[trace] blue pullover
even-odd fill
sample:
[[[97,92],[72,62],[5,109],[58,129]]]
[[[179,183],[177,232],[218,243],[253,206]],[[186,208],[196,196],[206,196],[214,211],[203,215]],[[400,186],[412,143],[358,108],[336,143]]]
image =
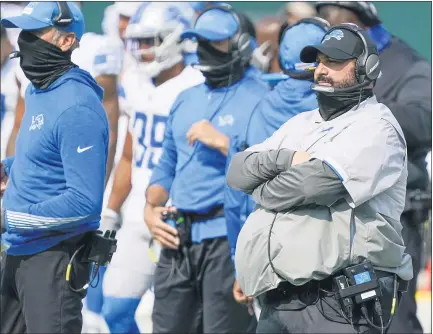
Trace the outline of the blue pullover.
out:
[[[6,232],[2,234],[2,241],[9,255],[25,255],[38,253],[72,237],[98,228],[102,206],[109,136],[108,120],[102,104],[103,90],[88,73],[76,67],[65,73],[46,89],[38,89],[30,84],[25,95],[26,109],[17,138],[15,156],[3,160],[9,180],[3,199],[3,204]]]
[[[166,125],[165,136],[163,143],[163,152],[158,164],[153,171],[149,185],[157,184],[164,187],[170,194],[172,205],[181,210],[202,214],[207,213],[213,208],[224,204],[225,171],[226,157],[218,151],[208,147],[198,141],[191,147],[187,140],[186,134],[193,124],[204,119],[209,121],[216,129],[231,139],[239,130],[244,128],[252,112],[260,100],[269,89],[268,85],[260,79],[255,69],[250,68],[242,79],[229,87],[219,88],[211,90],[206,84],[201,84],[186,90],[180,94],[173,106]],[[192,227],[192,238],[194,242],[219,237],[226,236],[227,232],[224,216],[207,221],[195,223]]]

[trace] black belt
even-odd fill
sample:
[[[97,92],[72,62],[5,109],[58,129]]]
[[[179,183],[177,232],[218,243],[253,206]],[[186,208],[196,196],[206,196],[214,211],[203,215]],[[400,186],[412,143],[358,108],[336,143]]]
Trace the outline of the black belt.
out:
[[[312,291],[320,287],[320,288],[331,292],[336,292],[333,283],[333,277],[339,275],[337,274],[332,275],[322,280],[312,280],[300,286],[296,286],[286,281],[279,284],[277,288],[269,291],[267,293],[270,298],[280,296],[286,296],[293,293],[300,293],[308,291]],[[398,291],[404,292],[408,290],[407,289],[409,281],[405,281],[397,277],[398,283]],[[378,279],[387,277],[391,277],[395,274],[379,270],[375,270],[375,274]]]
[[[319,288],[329,291],[333,291],[333,286],[332,279],[333,278],[329,277],[320,281],[316,280],[312,280],[302,285],[298,286],[285,281],[280,283],[277,288],[266,292],[266,296],[271,300],[279,299],[284,296],[288,296],[292,294],[301,294],[315,291]]]
[[[223,205],[219,205],[221,206],[216,206],[212,208],[207,212],[203,214],[198,213],[179,210],[178,211],[184,218],[190,220],[188,221],[192,223],[196,222],[209,220],[220,217],[224,216],[224,209]]]

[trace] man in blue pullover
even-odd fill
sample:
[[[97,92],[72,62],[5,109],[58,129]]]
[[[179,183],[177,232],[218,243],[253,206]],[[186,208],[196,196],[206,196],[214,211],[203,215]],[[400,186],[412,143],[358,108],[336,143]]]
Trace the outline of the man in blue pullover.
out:
[[[301,50],[307,45],[320,43],[329,25],[325,20],[317,18],[311,18],[302,20],[293,26],[282,25],[279,36],[279,63],[284,72],[279,78],[286,77],[276,85],[273,90],[267,93],[251,115],[250,119],[232,140],[230,146],[227,161],[227,167],[233,155],[251,146],[262,142],[282,126],[286,121],[300,113],[317,108],[317,96],[311,89],[314,72],[306,69],[315,65],[302,63],[299,55]],[[250,196],[226,186],[225,191],[225,215],[227,227],[227,235],[230,245],[231,256],[234,261],[237,238],[246,219],[253,210],[256,204]],[[252,299],[245,296],[235,280],[233,289],[234,299],[240,303],[251,303]],[[268,74],[265,78],[272,77]]]
[[[1,305],[1,333],[80,333],[82,325],[81,310],[84,292],[75,292],[69,288],[65,279],[67,267],[73,253],[86,242],[88,233],[98,229],[103,197],[109,137],[108,120],[102,105],[103,91],[88,72],[81,70],[71,62],[71,52],[78,46],[85,29],[83,15],[74,3],[30,2],[20,16],[1,19],[5,28],[22,28],[18,41],[20,65],[25,75],[31,82],[25,94],[26,109],[17,138],[15,155],[2,161],[6,176],[2,174],[2,182],[8,179],[2,209],[6,231],[2,236],[2,247],[6,248],[6,256],[2,258]],[[72,263],[71,285],[76,288],[83,286],[89,278],[89,266],[75,259]]]
[[[252,54],[251,36],[241,30],[241,18],[228,6],[207,9],[198,18],[193,29],[184,31],[182,38],[197,38],[198,44],[199,69],[205,77],[205,83],[189,88],[180,94],[173,106],[166,124],[163,152],[158,164],[154,169],[146,195],[145,220],[153,236],[163,247],[155,273],[154,284],[155,299],[152,317],[154,333],[188,332],[193,333],[245,333],[254,331],[256,322],[243,305],[237,304],[233,298],[232,289],[234,280],[224,215],[224,193],[226,157],[230,139],[245,122],[261,98],[268,90],[267,84],[260,80],[256,70],[248,65]],[[183,229],[174,228],[162,220],[162,212],[177,210],[177,214],[184,219],[186,231],[179,239],[179,234]],[[169,196],[173,207],[165,208]]]

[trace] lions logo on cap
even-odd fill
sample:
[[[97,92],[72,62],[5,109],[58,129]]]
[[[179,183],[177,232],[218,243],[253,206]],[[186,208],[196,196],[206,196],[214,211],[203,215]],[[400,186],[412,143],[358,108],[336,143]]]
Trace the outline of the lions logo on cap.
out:
[[[30,15],[33,11],[34,7],[39,3],[37,2],[31,2],[23,9],[22,14]]]
[[[344,36],[344,35],[343,31],[338,29],[339,30],[334,30],[325,36],[323,42],[330,40],[332,38],[336,38],[334,39],[341,40]]]

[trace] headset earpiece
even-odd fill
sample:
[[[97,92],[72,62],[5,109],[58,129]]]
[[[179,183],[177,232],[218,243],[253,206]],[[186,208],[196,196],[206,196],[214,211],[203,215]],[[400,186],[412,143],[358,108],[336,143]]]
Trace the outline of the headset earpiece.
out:
[[[380,72],[380,68],[379,63],[380,65],[380,60],[378,54],[372,54],[367,58],[366,63],[365,69],[366,71],[366,75],[369,80],[372,81],[376,80],[379,76]]]
[[[247,58],[252,53],[251,46],[251,36],[247,33],[241,33],[237,39],[238,40],[234,41],[235,45],[234,44],[236,52],[238,52],[240,57],[243,59]]]
[[[58,7],[58,11],[59,11],[58,15],[53,18],[53,22],[58,26],[63,27],[69,26],[73,21],[73,18],[68,5],[66,1],[57,1],[56,3]]]
[[[343,29],[350,31],[355,34],[361,39],[363,46],[363,51],[361,55],[357,58],[355,66],[355,76],[359,84],[363,84],[366,79],[371,82],[377,79],[379,75],[380,71],[379,63],[380,63],[379,57],[377,51],[372,47],[368,45],[364,36],[362,35],[361,30],[356,24],[345,23],[338,25],[334,26],[328,31],[328,35],[332,30]]]

